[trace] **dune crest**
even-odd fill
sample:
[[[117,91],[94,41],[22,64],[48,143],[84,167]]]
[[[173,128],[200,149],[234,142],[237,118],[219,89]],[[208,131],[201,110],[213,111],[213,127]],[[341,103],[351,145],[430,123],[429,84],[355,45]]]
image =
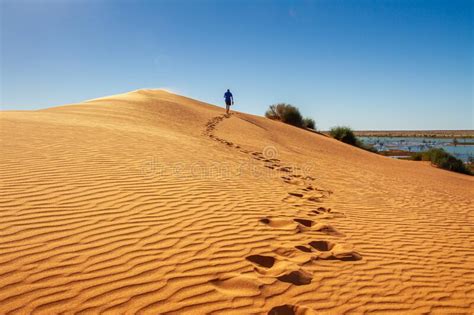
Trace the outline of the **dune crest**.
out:
[[[237,112],[225,116],[222,108],[164,91],[147,89],[36,111],[1,111],[0,223],[0,313],[97,313],[182,314],[231,313],[292,314],[385,312],[412,313],[474,313],[474,308],[474,216],[473,178],[434,168],[422,163],[394,160],[363,151],[320,135],[260,117]]]

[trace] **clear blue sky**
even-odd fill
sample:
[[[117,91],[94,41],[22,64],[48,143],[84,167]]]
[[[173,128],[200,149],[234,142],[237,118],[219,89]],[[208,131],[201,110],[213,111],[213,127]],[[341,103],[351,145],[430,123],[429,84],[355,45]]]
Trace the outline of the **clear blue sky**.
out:
[[[262,115],[269,104],[286,101],[297,106],[305,115],[313,117],[321,130],[336,125],[349,125],[356,129],[474,129],[473,98],[473,1],[446,0],[366,1],[218,1],[167,1],[45,0],[1,0],[1,109],[34,109],[75,102],[142,88],[167,88],[184,95],[222,106],[225,89],[230,88],[236,98],[236,110]]]

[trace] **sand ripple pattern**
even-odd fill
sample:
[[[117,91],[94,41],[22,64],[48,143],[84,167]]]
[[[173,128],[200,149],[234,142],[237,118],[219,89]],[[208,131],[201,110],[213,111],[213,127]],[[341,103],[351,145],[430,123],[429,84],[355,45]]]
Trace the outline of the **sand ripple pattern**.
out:
[[[307,211],[306,218],[297,218],[289,219],[274,217],[263,217],[259,222],[271,228],[291,230],[296,234],[303,233],[300,237],[302,241],[312,237],[316,239],[304,245],[298,245],[276,248],[271,256],[259,255],[250,255],[245,258],[254,265],[255,276],[247,274],[216,278],[211,281],[219,291],[232,295],[239,295],[243,287],[247,287],[249,283],[253,283],[253,287],[256,292],[261,292],[254,286],[260,287],[272,281],[267,278],[273,279],[296,286],[309,285],[313,277],[312,273],[303,266],[322,260],[357,261],[362,259],[361,254],[355,251],[350,247],[321,239],[326,235],[331,235],[335,237],[344,236],[331,225],[321,220],[331,218],[335,214],[344,217],[342,213],[335,212],[330,209],[321,206],[315,207],[313,203],[322,203],[325,198],[329,198],[332,192],[314,186],[315,178],[305,174],[300,168],[287,165],[277,158],[278,150],[273,146],[266,146],[262,152],[243,149],[239,145],[215,135],[214,132],[218,124],[225,119],[231,118],[233,114],[224,114],[213,118],[208,121],[204,134],[213,140],[234,148],[254,159],[263,163],[262,167],[266,167],[280,174],[280,179],[292,189],[288,191],[288,195],[281,201],[288,202],[293,199],[293,205],[299,207],[301,211]],[[298,306],[287,307],[283,305],[270,309],[269,314],[281,312],[295,313],[295,308],[302,307]],[[315,215],[321,222],[314,221]],[[313,219],[307,217],[312,215]],[[318,216],[323,214],[327,216]],[[291,214],[289,210],[287,214]]]
[[[238,113],[224,117],[221,108],[168,93],[150,90],[139,91],[46,110],[22,112],[0,112],[0,314],[308,314],[377,313],[416,314],[474,314],[474,220],[472,178],[432,168],[428,165],[392,160],[365,152],[312,133],[259,117]],[[308,170],[300,166],[310,161],[314,167]]]

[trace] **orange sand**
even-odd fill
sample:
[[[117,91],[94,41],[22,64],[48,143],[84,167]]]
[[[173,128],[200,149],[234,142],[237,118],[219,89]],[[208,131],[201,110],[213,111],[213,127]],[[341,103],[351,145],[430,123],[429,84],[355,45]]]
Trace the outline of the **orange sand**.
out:
[[[141,90],[77,104],[34,111],[1,111],[0,276],[0,313],[25,314],[85,313],[128,314],[244,314],[267,313],[277,314],[406,313],[474,313],[474,178],[438,169],[424,163],[395,160],[366,152],[320,135],[260,117],[236,112],[226,118],[221,108],[162,91]]]

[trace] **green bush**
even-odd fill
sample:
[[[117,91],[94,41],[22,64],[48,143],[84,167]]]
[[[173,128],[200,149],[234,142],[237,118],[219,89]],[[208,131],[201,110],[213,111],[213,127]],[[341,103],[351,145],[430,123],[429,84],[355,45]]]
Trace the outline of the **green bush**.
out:
[[[267,111],[266,110],[265,116],[270,119],[279,120],[285,123],[293,125],[299,127],[303,127],[303,118],[301,114],[297,108],[289,104],[283,103],[278,103],[280,104],[271,105]]]
[[[309,128],[315,130],[316,130],[316,128],[315,121],[311,118],[307,117],[303,119],[303,125],[304,127]]]
[[[411,157],[412,160],[417,161],[421,161],[423,158],[423,153],[421,152],[416,152],[418,153],[413,153]]]
[[[370,152],[378,154],[380,153],[371,145],[365,144],[356,137],[353,131],[350,127],[344,126],[338,126],[331,128],[329,134],[334,138],[345,143],[349,144]]]
[[[423,161],[429,161],[433,164],[443,169],[461,173],[466,174],[472,175],[472,174],[468,167],[460,160],[455,157],[444,150],[440,148],[434,148],[427,151],[423,152],[416,153],[412,155],[412,159],[418,161],[422,160]]]
[[[359,144],[360,147],[360,143],[356,137],[352,129],[348,127],[342,126],[337,126],[330,129],[330,135],[334,138],[338,140],[348,144],[357,146]]]
[[[277,120],[281,120],[282,115],[286,107],[286,104],[282,103],[278,104],[270,105],[268,110],[265,112],[265,116],[270,119]]]

